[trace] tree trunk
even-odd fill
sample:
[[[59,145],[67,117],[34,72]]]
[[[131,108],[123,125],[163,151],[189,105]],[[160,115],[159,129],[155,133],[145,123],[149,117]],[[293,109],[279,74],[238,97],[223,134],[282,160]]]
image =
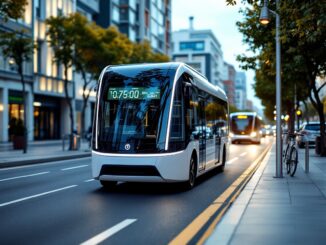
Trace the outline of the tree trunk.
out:
[[[27,112],[26,97],[26,93],[25,82],[23,73],[22,64],[18,64],[18,71],[20,76],[23,89],[23,97],[24,115],[24,123],[23,121],[24,129],[24,138],[23,149],[23,153],[26,154],[27,152],[28,133],[27,126]]]
[[[72,139],[74,132],[74,113],[72,104],[72,100],[69,96],[69,92],[68,87],[69,83],[68,78],[68,66],[65,66],[65,76],[64,83],[65,95],[66,101],[68,105],[69,109],[70,123],[70,135],[69,140],[70,138],[69,145],[69,150],[73,150],[73,137]]]
[[[320,133],[321,143],[320,147],[321,151],[321,156],[326,156],[326,151],[325,132],[325,119],[323,111],[323,104],[320,99],[318,91],[316,87],[315,78],[314,79],[310,79],[310,88],[314,95],[315,99],[315,101],[312,97],[310,93],[309,97],[318,114],[320,123]]]
[[[83,103],[81,115],[81,130],[82,136],[85,136],[86,131],[85,126],[85,117],[87,105],[89,97],[89,92],[87,95],[86,92],[87,86],[90,82],[87,81],[86,73],[83,71],[81,71],[84,82],[83,87],[83,93],[82,95],[83,99]]]

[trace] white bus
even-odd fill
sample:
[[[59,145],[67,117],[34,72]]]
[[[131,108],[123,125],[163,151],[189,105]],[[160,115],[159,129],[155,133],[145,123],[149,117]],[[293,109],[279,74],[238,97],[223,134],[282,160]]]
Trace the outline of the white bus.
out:
[[[161,63],[155,64],[108,66],[102,71],[99,82],[93,128],[92,147],[92,173],[94,178],[100,181],[103,186],[112,188],[118,181],[145,182],[185,182],[185,187],[192,188],[197,177],[210,170],[219,166],[223,169],[227,158],[228,144],[228,107],[227,98],[223,90],[209,83],[205,77],[185,64],[181,63]]]
[[[231,143],[244,142],[249,142],[259,144],[261,143],[261,136],[260,132],[262,124],[261,122],[261,118],[254,112],[237,112],[235,113],[231,113],[230,116],[230,133]]]

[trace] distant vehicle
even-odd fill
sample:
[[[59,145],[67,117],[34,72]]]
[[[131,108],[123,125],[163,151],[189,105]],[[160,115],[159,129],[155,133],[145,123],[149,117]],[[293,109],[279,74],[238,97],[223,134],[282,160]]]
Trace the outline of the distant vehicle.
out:
[[[265,125],[264,127],[266,131],[266,135],[269,136],[273,136],[273,130],[271,125]]]
[[[261,127],[260,131],[261,137],[266,137],[267,133],[266,135],[266,131],[267,131],[265,127]]]
[[[320,123],[318,122],[311,122],[307,123],[303,123],[301,127],[299,128],[298,133],[299,134],[300,134],[297,139],[298,144],[299,148],[303,148],[305,146],[305,142],[308,141],[309,141],[309,145],[315,145],[315,140],[317,136],[320,136]]]
[[[272,126],[272,135],[275,136],[276,136],[276,125]]]
[[[230,133],[231,141],[232,143],[241,142],[249,142],[253,143],[260,144],[261,140],[261,136],[260,132],[261,126],[261,120],[257,114],[258,113],[252,112],[238,112],[234,113],[230,113]]]
[[[94,121],[92,143],[92,175],[105,187],[112,187],[119,181],[142,182],[184,182],[187,188],[192,188],[197,177],[217,167],[223,169],[227,160],[228,148],[228,104],[225,92],[220,88],[211,84],[205,77],[184,63],[161,63],[157,64],[123,65],[105,67],[100,77]]]

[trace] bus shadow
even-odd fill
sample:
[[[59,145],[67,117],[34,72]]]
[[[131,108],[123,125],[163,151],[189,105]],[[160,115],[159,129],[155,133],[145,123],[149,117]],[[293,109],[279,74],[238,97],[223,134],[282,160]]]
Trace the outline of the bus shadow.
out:
[[[202,184],[211,179],[215,176],[223,172],[220,167],[218,167],[202,175],[197,178],[194,188],[190,190],[186,188],[184,183],[174,182],[176,183],[154,183],[132,182],[119,182],[116,186],[108,188],[106,187],[102,187],[94,191],[99,194],[109,194],[107,193],[116,194],[129,194],[162,195],[170,195],[182,193],[186,193],[198,190]]]

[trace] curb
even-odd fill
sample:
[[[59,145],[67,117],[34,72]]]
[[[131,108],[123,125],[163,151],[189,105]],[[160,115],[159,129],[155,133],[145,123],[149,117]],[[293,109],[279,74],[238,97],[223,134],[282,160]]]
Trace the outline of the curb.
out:
[[[241,189],[236,198],[234,198],[233,202],[236,206],[236,211],[231,207],[224,213],[226,218],[221,219],[216,222],[215,226],[211,231],[210,235],[205,241],[205,245],[216,244],[229,244],[230,240],[234,233],[237,226],[239,225],[241,217],[242,217],[250,201],[253,192],[261,178],[267,165],[270,158],[271,149],[274,144],[272,145],[265,155],[262,160],[258,165],[256,170],[244,185]],[[248,191],[250,194],[250,199],[248,196]],[[246,193],[242,196],[243,191]],[[248,190],[247,188],[247,184],[249,185]],[[232,220],[230,225],[230,220]]]
[[[53,162],[58,161],[75,159],[82,158],[90,157],[91,156],[91,152],[86,152],[88,153],[82,153],[77,155],[60,156],[45,158],[46,157],[41,158],[37,158],[33,159],[23,160],[4,162],[0,163],[0,169],[5,168],[21,166],[26,165],[31,165],[40,163]]]
[[[206,240],[210,237],[216,226],[220,221],[226,212],[242,191],[260,166],[266,156],[273,146],[272,142],[263,152],[224,192],[203,211],[186,227],[174,238],[169,243],[169,245],[185,244],[192,243],[195,237],[199,238],[196,244],[204,244]]]

